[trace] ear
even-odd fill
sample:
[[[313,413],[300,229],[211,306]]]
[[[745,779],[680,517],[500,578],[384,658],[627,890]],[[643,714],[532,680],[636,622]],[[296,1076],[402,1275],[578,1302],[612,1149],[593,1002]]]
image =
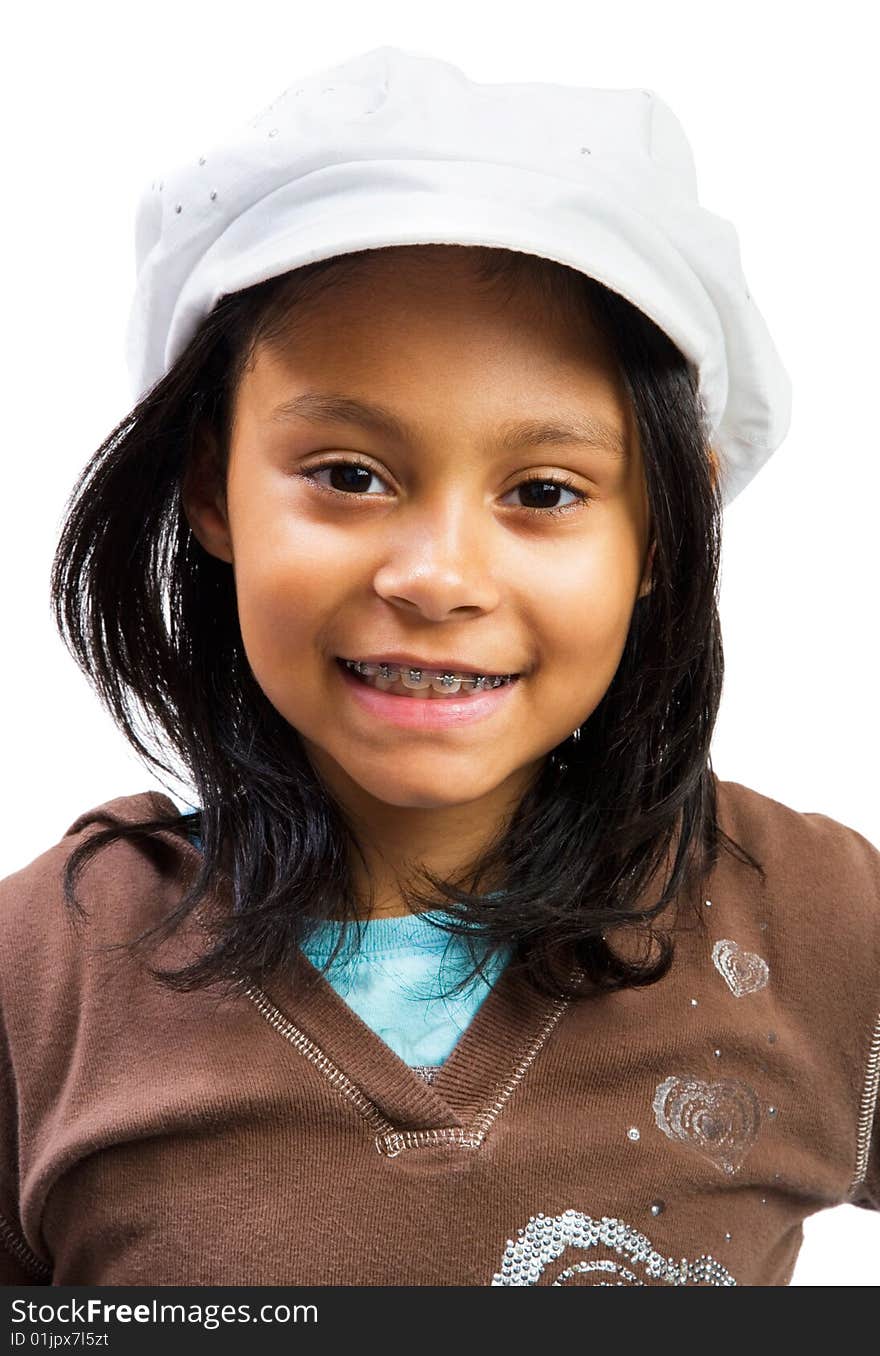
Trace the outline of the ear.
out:
[[[208,553],[228,563],[233,563],[232,544],[218,444],[214,430],[203,421],[199,426],[181,484],[181,498],[183,510],[193,534]]]

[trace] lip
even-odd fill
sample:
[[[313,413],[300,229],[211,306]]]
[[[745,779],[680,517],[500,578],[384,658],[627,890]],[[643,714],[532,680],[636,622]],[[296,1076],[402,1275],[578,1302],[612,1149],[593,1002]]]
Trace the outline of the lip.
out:
[[[365,684],[347,669],[340,660],[334,664],[348,692],[360,708],[375,719],[405,729],[431,731],[451,730],[489,719],[503,707],[520,681],[518,677],[508,684],[473,695],[458,701],[451,697],[439,699],[418,699],[381,691]]]
[[[436,659],[425,659],[403,652],[394,652],[381,654],[363,654],[340,656],[339,660],[346,659],[369,663],[403,665],[413,668],[496,676],[505,676],[516,671],[511,669],[495,668],[490,666],[476,667],[465,661],[452,658]]]

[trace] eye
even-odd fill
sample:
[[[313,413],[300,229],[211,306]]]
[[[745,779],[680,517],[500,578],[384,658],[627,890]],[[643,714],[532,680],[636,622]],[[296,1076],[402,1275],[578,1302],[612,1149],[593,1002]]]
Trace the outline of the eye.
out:
[[[588,505],[589,497],[585,492],[577,488],[565,477],[539,477],[525,478],[510,494],[525,493],[527,499],[538,499],[538,503],[529,503],[518,505],[527,512],[553,515],[564,514]],[[573,502],[560,504],[548,502],[561,493],[573,495]]]
[[[537,503],[523,503],[511,506],[529,514],[547,516],[566,514],[588,506],[591,501],[590,496],[578,488],[568,478],[536,476],[523,479],[508,495],[524,493],[527,499],[537,500]],[[369,465],[351,458],[331,461],[301,470],[298,474],[324,492],[351,497],[377,497],[368,488],[372,479],[382,484],[381,477]],[[568,503],[553,502],[561,494],[572,496]],[[329,476],[329,483],[319,477]]]
[[[375,471],[364,463],[350,460],[339,460],[306,469],[299,473],[306,479],[315,483],[319,488],[342,494],[365,494],[371,479],[380,479]],[[328,472],[330,476],[330,485],[317,477]]]

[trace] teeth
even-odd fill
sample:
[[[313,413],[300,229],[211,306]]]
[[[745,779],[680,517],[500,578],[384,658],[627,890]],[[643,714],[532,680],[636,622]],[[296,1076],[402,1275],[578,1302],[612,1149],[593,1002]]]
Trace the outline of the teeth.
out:
[[[435,691],[442,693],[448,693],[452,694],[460,691],[462,687],[462,680],[457,678],[453,674],[449,674],[436,677],[431,680],[431,685]],[[471,689],[475,686],[472,682]]]
[[[400,679],[405,687],[413,691],[423,690],[427,691],[432,685],[432,679],[420,669],[409,669],[403,668],[400,672]]]
[[[491,689],[509,683],[515,675],[482,675],[476,674],[460,675],[450,672],[440,672],[389,664],[344,660],[345,667],[370,679],[372,685],[383,691],[403,689],[416,698],[427,698],[432,691],[442,695],[453,695],[461,691],[468,695],[477,690]]]

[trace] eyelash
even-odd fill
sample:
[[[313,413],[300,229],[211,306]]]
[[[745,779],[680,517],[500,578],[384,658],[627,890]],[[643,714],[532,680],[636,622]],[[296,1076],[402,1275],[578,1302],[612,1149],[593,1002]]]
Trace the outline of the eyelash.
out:
[[[592,501],[589,495],[564,476],[532,476],[520,481],[514,489],[531,484],[550,484],[568,490],[577,496],[577,503],[542,508],[520,505],[519,510],[530,515],[549,516],[562,516],[589,506]],[[343,498],[367,498],[376,496],[360,494],[355,491],[340,491],[331,486],[323,484],[316,479],[318,473],[339,466],[358,466],[380,479],[378,473],[370,466],[355,459],[341,459],[322,463],[298,472],[301,477],[311,482],[318,490]]]

